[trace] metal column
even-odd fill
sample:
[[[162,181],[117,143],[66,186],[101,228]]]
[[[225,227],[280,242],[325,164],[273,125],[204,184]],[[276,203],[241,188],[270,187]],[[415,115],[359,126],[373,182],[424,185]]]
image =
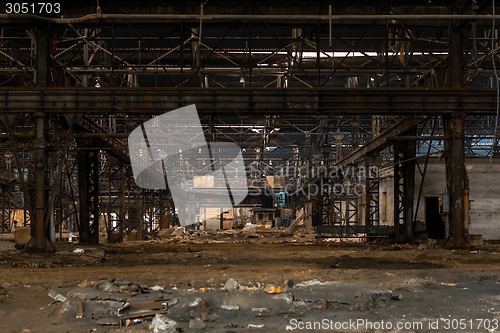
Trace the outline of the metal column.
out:
[[[78,143],[78,151],[77,155],[78,163],[78,176],[79,188],[80,210],[80,243],[98,244],[99,240],[99,188],[98,184],[99,164],[99,150],[85,149],[92,147],[91,140],[90,144],[81,139]]]
[[[448,246],[456,248],[462,248],[465,246],[464,227],[464,203],[463,199],[465,163],[464,147],[465,129],[465,115],[463,110],[459,109],[450,115],[443,117],[444,128],[445,134],[449,139],[445,141],[446,190],[450,198],[450,218],[449,222],[450,230],[450,235],[447,241]],[[463,84],[463,61],[462,57],[463,51],[463,31],[450,29],[449,58],[448,71],[449,79],[447,83],[453,88],[461,88]]]
[[[323,224],[323,207],[325,203],[323,201],[323,192],[321,186],[324,180],[320,178],[314,185],[309,187],[307,195],[310,196],[310,200],[312,204],[312,226],[317,226]],[[321,154],[317,153],[313,153],[313,161],[312,170],[319,170],[321,159]],[[328,202],[325,204],[328,205]]]
[[[382,160],[381,156],[368,155],[364,157],[366,170],[365,191],[365,225],[379,225],[379,169],[381,165]]]
[[[413,241],[413,212],[414,200],[415,178],[415,163],[416,147],[415,140],[406,140],[408,141],[394,142],[394,236],[396,242],[409,242]],[[415,134],[415,128],[409,132],[410,136]]]
[[[44,251],[55,250],[47,238],[47,234],[48,226],[45,222],[46,195],[46,174],[45,170],[46,164],[46,143],[44,134],[45,128],[45,120],[42,113],[37,113],[35,116],[35,134],[36,138],[33,143],[35,150],[35,155],[34,176],[35,180],[34,207],[34,218],[32,219],[31,230],[32,239],[28,242],[27,247],[28,249],[40,251]]]
[[[462,248],[465,246],[464,227],[464,202],[463,197],[465,164],[464,151],[464,140],[465,116],[458,112],[450,116],[444,118],[445,131],[445,135],[452,139],[445,141],[445,155],[446,177],[446,190],[450,198],[450,236],[448,240],[447,245],[454,248]]]
[[[45,118],[43,113],[37,112],[35,115],[35,139],[33,142],[33,147],[35,151],[34,178],[35,178],[34,209],[34,217],[31,224],[31,232],[32,238],[28,243],[26,248],[40,251],[53,250],[54,248],[46,237],[48,227],[45,223],[46,205],[45,190],[47,176],[45,171],[46,163]],[[36,38],[36,77],[35,82],[40,87],[47,87],[49,79],[49,31],[45,28],[38,28]]]

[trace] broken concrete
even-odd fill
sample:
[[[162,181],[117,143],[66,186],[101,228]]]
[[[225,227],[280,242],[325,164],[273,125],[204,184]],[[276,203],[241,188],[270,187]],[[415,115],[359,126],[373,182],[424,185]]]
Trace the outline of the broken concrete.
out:
[[[322,300],[325,300],[331,303],[346,304],[352,305],[358,302],[358,297],[361,295],[368,298],[374,297],[376,298],[380,295],[385,295],[388,300],[392,295],[392,291],[387,289],[383,288],[364,282],[353,283],[343,282],[328,282],[322,283],[316,280],[313,280],[298,284],[291,290],[295,301],[318,302]]]
[[[150,324],[149,329],[153,331],[153,333],[173,333],[177,332],[176,327],[177,323],[175,321],[168,318],[165,315],[161,314],[156,314],[152,321],[151,326]]]
[[[125,301],[129,300],[131,296],[121,293],[114,293],[102,291],[96,289],[90,288],[77,288],[68,292],[68,297],[77,298],[83,300],[108,300],[121,301]]]
[[[223,290],[228,291],[235,291],[239,289],[239,283],[235,280],[231,278],[229,278],[225,284],[225,285],[223,288]]]

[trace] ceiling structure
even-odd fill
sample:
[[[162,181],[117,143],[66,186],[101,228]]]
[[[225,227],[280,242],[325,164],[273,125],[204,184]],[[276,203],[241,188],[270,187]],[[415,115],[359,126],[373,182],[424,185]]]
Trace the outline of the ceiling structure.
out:
[[[425,1],[410,5],[402,1],[379,1],[370,6],[355,1],[281,2],[232,2],[230,6],[223,2],[209,0],[203,4],[188,1],[178,2],[143,1],[140,6],[126,1],[113,1],[93,6],[60,7],[60,13],[26,13],[0,14],[0,102],[2,106],[0,127],[1,181],[5,188],[13,186],[12,202],[27,209],[27,216],[36,216],[36,207],[42,206],[41,229],[45,231],[50,209],[63,221],[87,205],[96,206],[106,187],[108,213],[116,208],[119,229],[125,219],[124,201],[139,197],[158,210],[157,197],[135,187],[130,172],[126,138],[133,129],[156,115],[194,103],[199,112],[207,141],[232,141],[242,148],[245,165],[259,171],[259,176],[277,174],[286,167],[317,164],[332,167],[347,155],[375,140],[377,148],[369,152],[383,154],[383,163],[393,164],[396,150],[392,144],[401,133],[389,135],[401,122],[419,120],[404,153],[415,148],[414,156],[449,156],[452,149],[459,149],[464,156],[497,156],[498,83],[495,63],[499,44],[492,1]],[[36,198],[39,186],[53,194],[49,202]],[[74,198],[56,207],[56,198],[69,193]],[[120,191],[127,193],[120,202],[110,198]],[[297,186],[310,183],[312,179],[290,180]],[[461,141],[463,147],[449,148],[447,142]],[[86,187],[98,184],[102,186],[93,193]],[[463,125],[450,123],[450,119],[463,119]],[[90,229],[94,217],[89,213],[87,223]],[[45,247],[41,235],[37,247]],[[48,165],[36,172],[41,162]]]

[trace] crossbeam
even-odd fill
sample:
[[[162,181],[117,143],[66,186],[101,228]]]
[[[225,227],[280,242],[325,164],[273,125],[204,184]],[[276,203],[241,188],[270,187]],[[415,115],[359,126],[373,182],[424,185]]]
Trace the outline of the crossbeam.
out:
[[[229,115],[288,115],[292,114],[309,115],[416,115],[450,114],[459,109],[468,115],[489,115],[496,114],[496,90],[488,88],[475,89],[449,88],[291,88],[284,89],[242,88],[150,88],[138,89],[100,88],[50,89],[2,88],[0,92],[0,114],[23,114],[39,112],[65,114],[94,114],[103,115],[122,114],[151,115],[160,114],[186,105],[195,104],[200,114]]]
[[[334,165],[335,167],[341,169],[361,159],[363,156],[377,153],[383,149],[391,145],[394,138],[420,123],[428,117],[423,116],[408,116],[389,128],[378,136],[367,142],[361,147],[351,153]]]

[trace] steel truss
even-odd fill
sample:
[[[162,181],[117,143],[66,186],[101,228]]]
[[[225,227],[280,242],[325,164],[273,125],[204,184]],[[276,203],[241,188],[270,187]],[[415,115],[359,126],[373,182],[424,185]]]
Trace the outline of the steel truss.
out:
[[[99,242],[99,217],[105,213],[108,237],[118,230],[118,241],[126,230],[136,229],[141,237],[162,225],[167,214],[170,222],[176,218],[169,192],[149,192],[136,187],[131,177],[125,139],[132,129],[153,116],[185,105],[197,104],[207,140],[236,142],[243,150],[245,163],[268,175],[276,174],[284,167],[306,165],[311,168],[318,153],[325,167],[334,166],[340,155],[359,158],[367,153],[375,139],[378,148],[394,145],[394,154],[382,153],[384,163],[395,163],[396,187],[404,189],[395,211],[402,211],[396,224],[397,234],[410,241],[414,224],[410,210],[413,162],[408,162],[432,146],[434,150],[460,151],[463,145],[465,156],[498,156],[498,137],[493,136],[496,108],[496,86],[493,62],[498,59],[497,29],[491,26],[491,9],[486,2],[473,9],[459,2],[449,7],[439,4],[412,7],[413,15],[408,15],[408,7],[383,5],[366,9],[377,15],[361,15],[359,9],[345,4],[333,7],[331,17],[326,6],[302,6],[299,15],[296,7],[277,5],[268,13],[260,6],[239,3],[222,13],[219,6],[171,6],[154,15],[145,7],[130,9],[135,15],[117,13],[117,6],[103,7],[103,12],[82,17],[89,9],[78,8],[64,19],[23,15],[1,15],[0,52],[0,151],[5,157],[0,173],[2,222],[11,219],[10,209],[24,207],[25,223],[31,224],[35,235],[34,248],[47,249],[45,242],[51,224],[70,229],[77,225],[82,242]],[[317,200],[317,224],[360,224],[360,196],[334,196],[322,189]],[[385,131],[401,121],[401,115],[442,115],[405,134],[412,139],[403,144],[399,133],[384,137]],[[377,225],[377,181],[370,171],[366,178],[365,225]],[[446,153],[449,190],[456,200],[462,178],[452,168],[463,161]],[[314,176],[288,180],[298,187],[318,180]],[[452,229],[458,230],[457,218],[452,218]],[[344,135],[340,142],[335,139],[336,132]],[[286,9],[291,15],[278,15]]]

